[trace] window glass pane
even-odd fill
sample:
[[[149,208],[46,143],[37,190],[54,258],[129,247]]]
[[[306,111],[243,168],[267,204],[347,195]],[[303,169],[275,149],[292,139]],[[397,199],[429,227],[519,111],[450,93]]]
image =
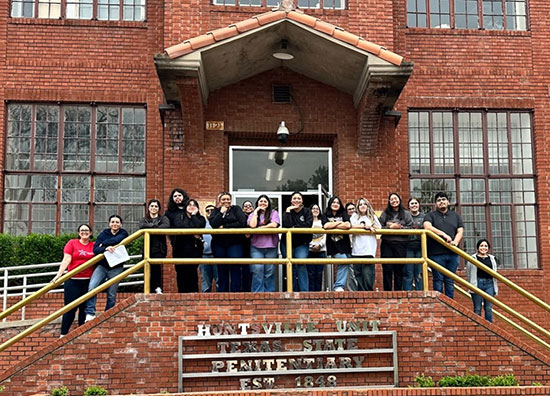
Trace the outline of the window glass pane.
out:
[[[533,164],[531,138],[531,127],[529,114],[525,113],[513,113],[510,115],[511,121],[510,133],[512,145],[512,173],[517,174],[533,174]]]
[[[454,141],[452,117],[452,113],[448,112],[432,112],[433,146],[434,173],[436,174],[455,173],[454,166]]]
[[[485,203],[485,179],[460,179],[460,203]]]
[[[29,208],[29,204],[6,204],[4,207],[4,232],[14,235],[26,235],[28,232]]]
[[[132,233],[139,230],[139,221],[143,218],[144,212],[144,204],[139,205],[126,205],[122,206],[121,211],[121,215],[123,219],[123,224],[124,228],[130,233]]]
[[[87,175],[68,175],[66,176],[62,176],[61,195],[61,201],[69,203],[80,202],[88,203],[90,200],[90,192],[91,188],[90,184],[91,178]]]
[[[62,204],[61,207],[61,212],[60,233],[73,233],[77,231],[77,227],[82,224],[89,224],[89,205],[84,205]],[[95,233],[96,236],[98,234],[97,229]]]
[[[58,119],[59,115],[57,106],[37,106],[36,111],[34,159],[34,170],[54,171],[57,169],[58,123]]]
[[[99,203],[138,203],[142,204],[145,200],[145,178],[117,176],[99,176],[95,178],[94,197],[95,197],[94,202]]]
[[[124,0],[123,15],[123,19],[126,21],[143,21],[145,18],[145,0]]]
[[[503,267],[506,268],[514,268],[514,261],[512,233],[511,208],[510,206],[489,206],[491,217],[492,239],[492,246],[493,254],[499,258]]]
[[[91,109],[88,107],[75,107],[71,106],[65,108],[64,114],[65,118],[63,143],[64,141],[63,166],[64,170],[90,170],[91,142]]]
[[[233,163],[232,178],[234,191],[299,191],[316,190],[319,183],[328,191],[328,151],[315,151],[253,150],[235,149],[233,153]],[[253,169],[250,164],[257,164]]]
[[[483,133],[480,113],[459,113],[458,119],[459,153],[459,164],[461,173],[472,174],[482,174],[484,170]]]
[[[132,173],[145,172],[145,109],[124,108],[122,111],[122,126],[123,130],[122,137],[122,171]]]
[[[30,169],[31,144],[32,118],[33,111],[31,105],[15,104],[8,105],[8,128],[7,139],[6,162],[6,168],[9,170],[26,170]]]
[[[506,118],[506,114],[502,113],[487,113],[487,120],[488,142],[488,151],[489,173],[492,174],[505,174],[509,173],[509,145],[508,132]],[[502,121],[498,123],[497,119]]]
[[[409,130],[410,170],[411,174],[425,174],[430,172],[430,157],[429,122],[429,113],[425,112],[409,112]]]
[[[483,2],[484,28],[490,30],[500,30],[504,29],[504,24],[502,4],[502,0],[482,0]]]
[[[108,228],[108,220],[110,216],[114,214],[118,214],[118,205],[94,205],[94,227],[96,234],[98,234],[105,229]],[[123,229],[125,226],[123,217],[123,219]]]
[[[5,197],[6,201],[57,202],[57,176],[53,175],[6,175],[5,182]]]
[[[468,252],[476,252],[476,244],[478,240],[487,236],[487,224],[485,212],[485,207],[481,206],[462,206],[461,215],[464,225],[463,249]]]
[[[34,0],[12,0],[11,5],[12,3],[11,17],[23,17],[30,18],[34,17]]]
[[[96,141],[95,169],[99,172],[119,172],[119,150],[118,146],[119,142],[119,109],[115,107],[97,107]]]
[[[31,233],[42,234],[55,234],[56,228],[56,215],[57,209],[56,205],[33,204],[31,212],[32,219],[31,228]]]
[[[442,191],[446,191],[449,195],[449,199],[451,203],[456,203],[456,185],[454,179],[411,179],[410,187],[411,195],[420,199],[421,203],[424,203],[433,209],[434,198],[436,193]]]
[[[450,13],[449,0],[430,0],[430,27],[435,28],[450,28],[450,23],[449,25],[450,17]]]
[[[66,17],[70,19],[92,19],[93,4],[93,0],[66,0]]]
[[[98,20],[120,20],[120,0],[98,0]]]
[[[53,18],[58,19],[61,15],[61,0],[39,0],[38,11],[38,18]]]

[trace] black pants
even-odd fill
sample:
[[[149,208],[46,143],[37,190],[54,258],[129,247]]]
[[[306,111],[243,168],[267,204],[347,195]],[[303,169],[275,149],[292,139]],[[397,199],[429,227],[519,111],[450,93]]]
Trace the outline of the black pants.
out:
[[[64,284],[64,304],[66,305],[74,301],[88,292],[88,287],[90,279],[69,279]],[[78,308],[78,326],[84,324],[86,315],[85,312],[86,302],[85,300],[82,304],[64,314],[62,318],[61,335],[66,335],[69,331],[75,318],[76,312]]]
[[[157,288],[163,288],[162,275],[162,264],[154,264],[150,266],[150,290],[153,294]],[[154,252],[156,253],[151,253],[150,258],[165,258],[166,254],[159,252]]]
[[[383,264],[383,287],[385,291],[390,291],[394,290],[398,291],[403,289],[403,264]],[[381,247],[381,258],[406,258],[406,254],[407,242],[382,240]]]
[[[199,291],[198,276],[198,264],[179,264],[175,265],[177,285],[179,293],[190,293]],[[173,252],[173,258],[202,258],[202,250],[200,251],[196,249],[178,249]]]

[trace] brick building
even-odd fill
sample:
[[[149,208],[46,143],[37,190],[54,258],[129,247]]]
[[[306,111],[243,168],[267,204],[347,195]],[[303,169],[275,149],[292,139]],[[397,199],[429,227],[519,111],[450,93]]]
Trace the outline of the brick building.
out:
[[[547,300],[550,296],[545,285],[549,283],[550,246],[546,237],[550,207],[544,188],[549,174],[547,122],[549,115],[550,73],[547,63],[549,2],[542,0],[328,0],[299,0],[297,11],[285,3],[275,12],[275,0],[188,0],[11,0],[0,4],[0,71],[2,105],[0,111],[1,226],[3,231],[16,234],[72,232],[78,223],[91,222],[95,229],[102,229],[110,213],[121,213],[129,230],[135,230],[147,199],[156,197],[165,202],[170,190],[178,185],[201,202],[212,201],[219,191],[230,190],[239,202],[267,191],[282,208],[295,188],[306,192],[307,203],[320,199],[323,190],[349,201],[365,195],[382,211],[389,191],[397,191],[405,198],[418,195],[428,207],[434,190],[449,190],[466,223],[465,248],[471,252],[476,239],[484,235],[492,239],[495,253],[502,258],[506,275]],[[291,133],[288,142],[280,145],[275,132],[283,120]],[[271,55],[284,49],[294,57],[283,61]]]

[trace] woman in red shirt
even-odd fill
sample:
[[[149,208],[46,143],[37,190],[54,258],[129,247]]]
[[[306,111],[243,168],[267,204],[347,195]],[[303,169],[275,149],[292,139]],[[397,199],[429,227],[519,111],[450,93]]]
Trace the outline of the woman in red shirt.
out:
[[[83,224],[78,227],[78,239],[69,240],[64,249],[64,257],[60,265],[58,272],[52,281],[55,282],[66,270],[70,271],[83,264],[94,256],[93,249],[94,244],[90,239],[92,236],[90,225]],[[87,293],[89,282],[95,267],[90,267],[75,275],[64,283],[64,304],[66,305],[77,299]],[[79,326],[85,323],[85,312],[86,302],[84,302],[77,307],[64,314],[62,318],[61,337],[67,334],[74,320],[77,308],[79,309],[78,320]]]

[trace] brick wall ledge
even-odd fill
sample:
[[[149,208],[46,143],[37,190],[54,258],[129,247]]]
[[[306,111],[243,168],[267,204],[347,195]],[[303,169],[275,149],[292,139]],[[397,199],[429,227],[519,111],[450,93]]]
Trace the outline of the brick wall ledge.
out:
[[[521,387],[482,387],[460,388],[447,387],[445,388],[386,388],[382,389],[378,388],[359,390],[348,389],[344,390],[312,390],[314,389],[300,391],[294,390],[256,390],[258,391],[249,390],[245,392],[241,391],[224,391],[223,395],[238,396],[260,395],[265,396],[357,396],[465,396],[480,396],[478,395],[490,396],[541,395],[550,396],[550,386],[523,386]],[[189,393],[170,393],[171,396],[219,396],[221,392],[191,392]],[[166,393],[146,394],[133,393],[120,396],[155,396],[166,395]],[[46,394],[32,395],[35,396],[49,396]]]
[[[18,320],[14,321],[0,322],[0,330],[8,329],[12,328],[21,327],[29,327],[39,322],[42,319],[30,319],[28,320]],[[52,321],[51,323],[61,323],[61,317],[59,317]]]

